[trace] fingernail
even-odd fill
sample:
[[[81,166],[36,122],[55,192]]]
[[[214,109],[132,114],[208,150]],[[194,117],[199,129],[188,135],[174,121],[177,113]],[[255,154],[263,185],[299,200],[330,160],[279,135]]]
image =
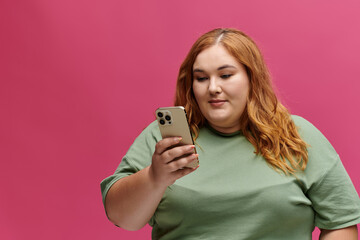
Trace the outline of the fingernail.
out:
[[[178,137],[176,140],[176,142],[180,142],[182,139],[182,137]]]

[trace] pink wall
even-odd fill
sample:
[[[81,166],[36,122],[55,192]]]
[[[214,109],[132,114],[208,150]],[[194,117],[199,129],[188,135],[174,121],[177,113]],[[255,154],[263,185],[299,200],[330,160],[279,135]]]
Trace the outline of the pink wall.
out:
[[[171,1],[167,0],[151,1],[103,1],[87,0],[39,1],[1,0],[0,5],[0,172],[0,239],[150,239],[150,227],[137,232],[129,232],[116,228],[106,219],[102,205],[99,186],[101,180],[112,173],[129,146],[140,131],[153,119],[153,112],[157,107],[171,105],[178,68],[194,40],[201,34],[215,27],[235,27],[243,30],[255,39],[263,51],[274,78],[280,96],[293,113],[307,118],[323,132],[336,148],[356,188],[360,192],[359,134],[360,70],[358,57],[360,53],[360,2],[355,0],[333,1],[324,0],[230,1]]]

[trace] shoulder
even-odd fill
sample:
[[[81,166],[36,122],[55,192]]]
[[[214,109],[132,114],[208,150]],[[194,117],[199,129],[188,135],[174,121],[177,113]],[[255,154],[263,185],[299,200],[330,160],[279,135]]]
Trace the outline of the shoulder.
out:
[[[319,130],[310,122],[304,118],[300,116],[296,115],[291,115],[291,117],[295,124],[301,131],[306,132],[310,131],[310,132],[314,131],[319,132]]]
[[[299,116],[293,115],[292,114],[292,118],[296,126],[301,137],[308,145],[307,152],[308,150],[308,163],[305,171],[310,178],[315,178],[311,181],[317,181],[327,172],[334,166],[338,163],[341,162],[339,156],[334,148],[327,138],[322,134],[320,130],[307,120]]]
[[[156,143],[161,139],[161,135],[158,127],[156,121],[150,123],[147,127],[144,128],[140,134],[136,138],[126,153],[121,162],[118,169],[126,168],[127,166],[131,166],[132,169],[136,169],[136,171],[142,169],[151,163],[151,158],[154,151]]]
[[[327,148],[330,150],[333,150],[333,147],[329,141],[320,130],[307,120],[302,117],[295,115],[291,115],[292,118],[302,139],[310,145],[310,149],[316,147],[316,148],[320,148],[321,147],[322,149]]]
[[[160,140],[161,140],[161,136],[160,131],[158,126],[157,121],[154,121],[149,124],[149,125],[145,127],[142,131],[136,138],[133,145],[137,145],[137,143],[155,143]]]
[[[300,116],[295,115],[291,115],[292,119],[293,120],[302,139],[306,142],[311,146],[323,147],[333,149],[332,145],[331,144],[327,138],[325,137],[323,133],[310,122],[304,118]]]
[[[159,127],[157,121],[155,120],[151,122],[148,126],[144,128],[141,134],[146,135],[160,135]]]

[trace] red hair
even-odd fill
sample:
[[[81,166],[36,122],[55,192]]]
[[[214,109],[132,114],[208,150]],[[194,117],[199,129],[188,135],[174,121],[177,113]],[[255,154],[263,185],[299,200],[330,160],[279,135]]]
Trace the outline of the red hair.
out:
[[[192,87],[193,83],[193,65],[199,53],[205,49],[215,45],[220,44],[226,48],[229,53],[237,59],[239,63],[245,66],[250,82],[250,87],[248,96],[246,106],[240,120],[241,125],[241,129],[244,135],[255,148],[255,153],[263,156],[269,164],[277,170],[281,170],[286,174],[294,174],[297,169],[305,170],[308,160],[307,145],[301,138],[288,110],[278,101],[273,89],[270,75],[262,55],[259,49],[253,40],[241,31],[229,28],[223,29],[215,29],[203,35],[195,42],[180,68],[176,87],[175,106],[184,106],[187,113],[190,127],[196,139],[200,128],[207,122],[201,112],[194,96]]]

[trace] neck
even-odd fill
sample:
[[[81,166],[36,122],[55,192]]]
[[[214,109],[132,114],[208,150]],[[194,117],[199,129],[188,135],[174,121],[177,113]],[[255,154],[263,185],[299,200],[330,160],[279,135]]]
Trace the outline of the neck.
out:
[[[240,124],[233,126],[226,127],[214,125],[214,124],[209,123],[210,126],[217,131],[222,133],[229,134],[236,132],[241,130]]]

